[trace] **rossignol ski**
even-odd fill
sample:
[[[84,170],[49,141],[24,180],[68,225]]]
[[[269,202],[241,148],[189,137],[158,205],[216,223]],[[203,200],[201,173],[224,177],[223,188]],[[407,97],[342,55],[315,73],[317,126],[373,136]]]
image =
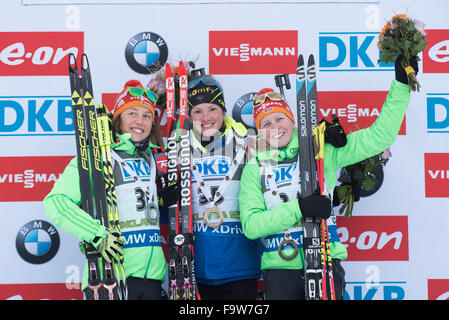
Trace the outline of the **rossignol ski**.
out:
[[[81,195],[81,208],[90,214],[94,219],[98,219],[111,232],[119,232],[114,182],[112,174],[112,168],[107,167],[110,162],[110,140],[105,140],[110,134],[110,123],[97,119],[97,113],[94,102],[90,70],[86,54],[81,55],[81,76],[78,69],[75,57],[72,53],[69,57],[69,73],[74,120]],[[120,263],[110,263],[104,262],[95,247],[89,243],[83,243],[88,265],[88,287],[85,292],[87,299],[100,300],[118,300],[127,298],[127,289],[122,256]],[[92,198],[92,189],[95,198]]]
[[[175,118],[174,79],[171,68],[168,63],[166,66],[166,83],[167,126],[169,129],[169,133],[167,141],[167,154],[168,166],[167,170],[168,178],[168,185],[177,181],[180,183],[180,197],[177,205],[169,206],[169,298],[173,300],[194,300],[199,299],[194,269],[193,240],[191,193],[191,169],[190,146],[190,132],[191,126],[187,110],[187,76],[185,68],[181,60],[179,66],[179,129]]]
[[[313,55],[309,56],[306,71],[303,56],[299,54],[296,75],[298,131],[300,154],[301,196],[304,197],[311,195],[318,189],[322,195],[324,191],[324,170],[317,170],[322,168],[322,159],[315,161],[315,157],[316,151],[314,147],[317,144],[313,136],[313,129],[318,126],[318,110],[316,80],[315,63]],[[326,219],[303,217],[303,228],[304,232],[303,237],[305,281],[305,295],[307,300],[327,300],[327,283],[330,282],[330,299],[334,298],[332,269],[329,245],[329,238],[327,234]],[[323,141],[321,148],[325,145]]]
[[[166,126],[168,131],[167,134],[167,185],[170,185],[178,181],[177,132],[175,114],[175,106],[174,77],[170,65],[167,63],[165,67],[166,77],[166,110],[167,122]],[[175,243],[175,238],[179,233],[178,210],[177,204],[174,204],[168,208],[169,232],[169,247],[168,251],[169,255],[168,268],[169,291],[168,295],[170,300],[180,300],[180,291],[179,287],[181,282],[180,273],[179,253],[177,245]]]

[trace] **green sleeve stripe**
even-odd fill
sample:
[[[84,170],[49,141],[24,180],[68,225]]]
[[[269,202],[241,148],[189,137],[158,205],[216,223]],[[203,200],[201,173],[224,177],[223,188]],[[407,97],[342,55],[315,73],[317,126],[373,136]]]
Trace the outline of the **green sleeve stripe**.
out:
[[[94,238],[98,231],[98,226],[99,222],[95,224],[95,220],[88,215],[88,214],[77,207],[71,202],[63,197],[51,197],[49,200],[59,214],[61,218],[61,227],[66,231],[71,233],[83,240],[90,241]]]

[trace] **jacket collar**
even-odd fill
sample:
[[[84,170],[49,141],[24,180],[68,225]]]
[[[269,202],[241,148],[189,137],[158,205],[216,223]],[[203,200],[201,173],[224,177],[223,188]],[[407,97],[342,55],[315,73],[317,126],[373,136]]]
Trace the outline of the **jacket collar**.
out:
[[[238,139],[242,139],[242,141],[239,140],[240,143],[243,144],[243,139],[247,134],[247,130],[243,124],[237,122],[233,119],[228,117],[224,117],[225,131],[218,139],[226,138],[226,144],[230,143],[230,141],[234,138]],[[195,149],[200,150],[204,153],[208,152],[206,148],[197,140],[194,134],[192,134],[192,147]]]
[[[131,133],[124,133],[122,134],[116,134],[117,142],[117,143],[112,143],[111,148],[118,151],[123,151],[129,154],[133,155],[138,153],[134,144],[131,140]],[[149,141],[149,145],[145,152],[149,153],[152,148],[159,148],[158,146],[154,145],[150,142]]]

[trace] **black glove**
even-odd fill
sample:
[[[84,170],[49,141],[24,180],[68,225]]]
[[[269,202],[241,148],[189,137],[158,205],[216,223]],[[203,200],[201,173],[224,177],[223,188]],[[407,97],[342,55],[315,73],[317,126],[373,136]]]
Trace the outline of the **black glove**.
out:
[[[328,219],[331,214],[331,200],[327,196],[321,195],[320,196],[319,191],[311,195],[303,198],[299,197],[298,201],[302,216],[307,217]]]
[[[325,142],[327,142],[334,146],[334,147],[339,148],[345,146],[347,142],[347,137],[341,125],[340,125],[338,117],[334,114],[332,114],[332,123],[329,122],[323,119],[320,123],[324,121],[326,125],[325,136]]]
[[[402,83],[407,84],[408,84],[408,81],[406,72],[402,66],[401,63],[402,58],[403,60],[403,55],[398,55],[395,61],[395,74],[396,80]],[[409,60],[411,67],[413,67],[414,71],[415,71],[415,75],[417,75],[419,70],[418,65],[417,56],[412,56]]]
[[[172,205],[176,204],[180,196],[180,189],[178,183],[175,181],[163,188],[158,192],[159,202],[159,204],[163,207],[169,207]]]

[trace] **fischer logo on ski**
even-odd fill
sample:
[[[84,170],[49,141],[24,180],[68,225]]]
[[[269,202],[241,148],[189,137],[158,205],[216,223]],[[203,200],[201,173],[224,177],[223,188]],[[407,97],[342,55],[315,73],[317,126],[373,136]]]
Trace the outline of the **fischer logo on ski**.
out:
[[[84,53],[81,58],[81,76],[78,70],[74,54],[69,55],[69,73],[74,120],[81,195],[81,208],[91,215],[94,219],[98,219],[101,223],[112,232],[120,233],[119,227],[115,189],[115,184],[112,172],[110,153],[110,146],[112,142],[111,123],[103,118],[107,110],[103,105],[98,108],[104,115],[98,119],[94,101],[90,71],[87,57]],[[101,300],[118,300],[127,299],[127,287],[122,256],[119,263],[106,263],[92,244],[85,242],[82,246],[88,261],[88,287],[85,294],[88,299]],[[94,199],[91,194],[91,187],[94,192]],[[89,178],[92,177],[92,186]]]

